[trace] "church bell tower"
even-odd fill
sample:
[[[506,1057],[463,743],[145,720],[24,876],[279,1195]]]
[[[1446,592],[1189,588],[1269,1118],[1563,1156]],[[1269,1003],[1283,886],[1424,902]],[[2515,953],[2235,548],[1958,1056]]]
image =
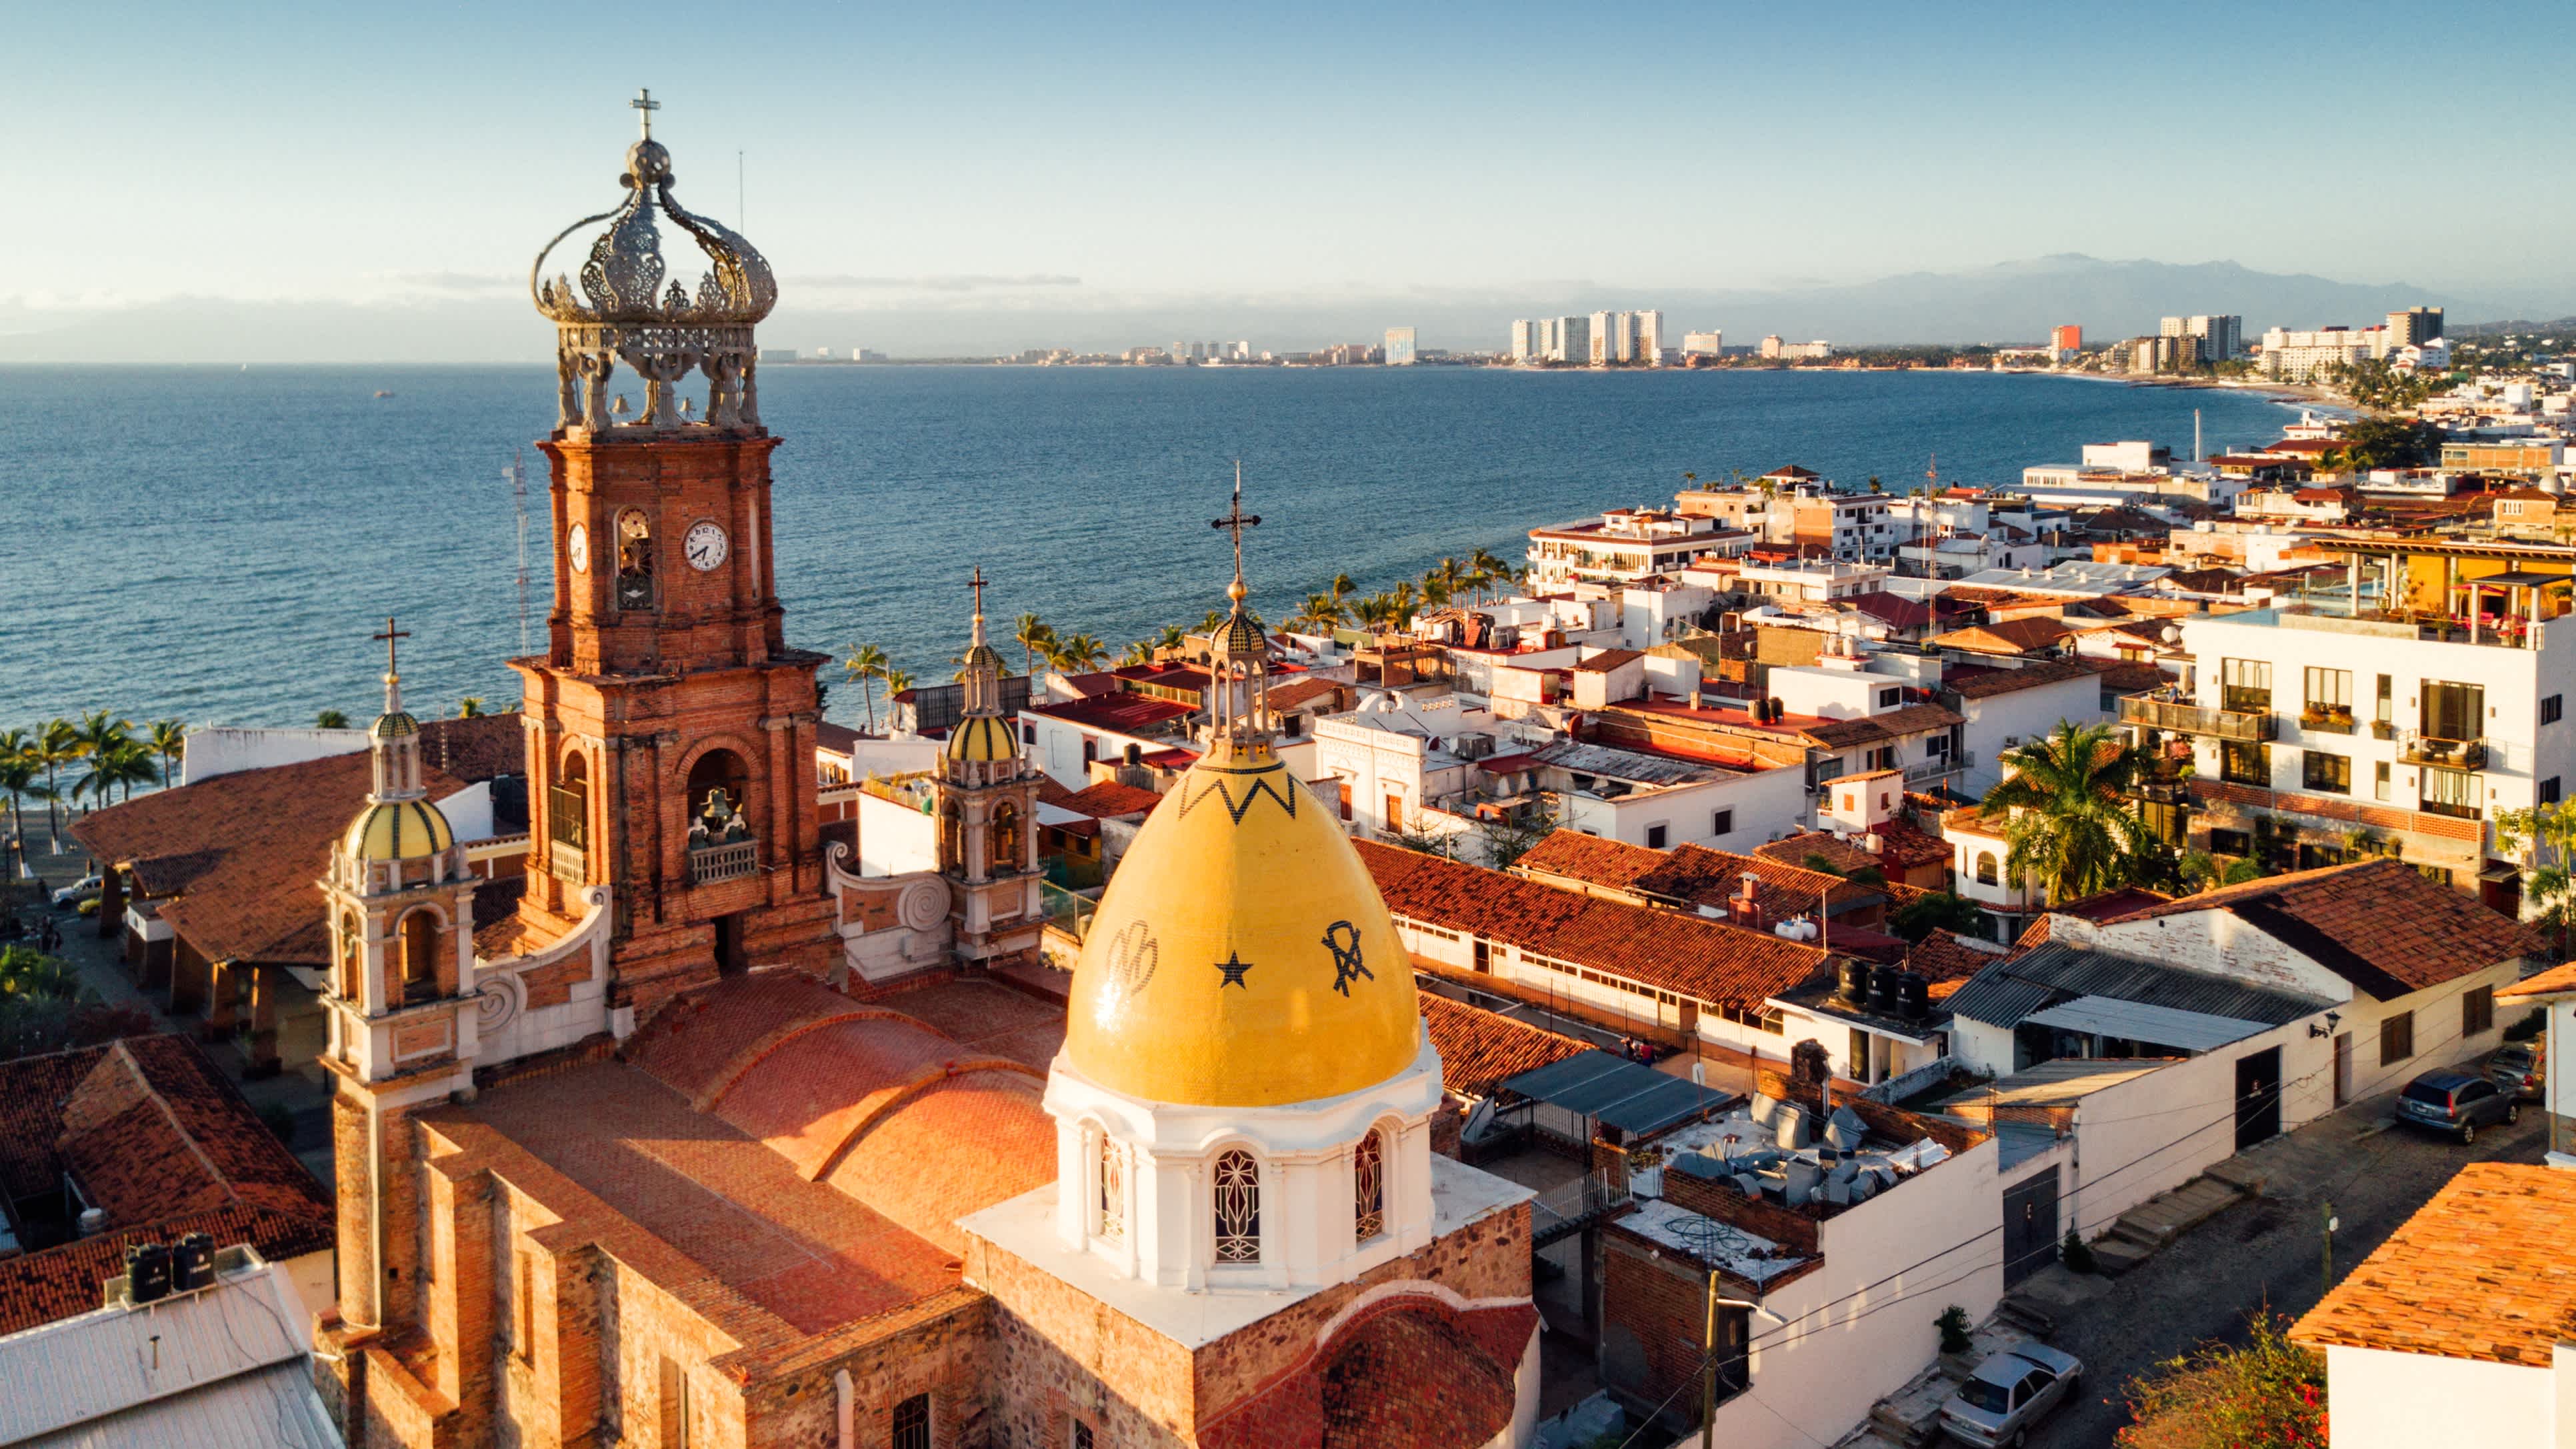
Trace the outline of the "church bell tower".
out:
[[[550,462],[555,597],[545,655],[511,661],[524,678],[532,848],[520,923],[523,941],[539,945],[572,929],[590,885],[611,888],[613,1003],[646,1012],[671,993],[759,963],[827,970],[836,944],[816,820],[815,730],[820,716],[815,674],[826,656],[786,647],[773,567],[770,455],[779,442],[759,418],[754,327],[777,302],[771,267],[741,235],[675,201],[671,153],[653,136],[650,92],[636,99],[644,135],[625,152],[621,205],[568,227],[539,256],[530,276],[535,306],[558,326],[558,425],[538,446]],[[550,256],[575,233],[599,226],[575,277],[544,274]],[[641,401],[615,386],[624,371]]]
[[[964,710],[946,744],[937,787],[940,868],[949,883],[955,954],[961,962],[988,966],[1036,956],[1045,921],[1037,838],[1037,771],[1024,757],[1014,724],[1002,715],[999,695],[1004,662],[987,641],[983,603],[984,580],[979,567],[970,581],[975,599],[970,644],[963,661]]]

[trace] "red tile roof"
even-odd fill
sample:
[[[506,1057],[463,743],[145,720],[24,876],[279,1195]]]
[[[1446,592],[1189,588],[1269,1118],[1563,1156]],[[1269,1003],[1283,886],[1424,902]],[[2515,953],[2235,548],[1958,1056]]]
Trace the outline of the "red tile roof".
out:
[[[272,1259],[297,1257],[331,1247],[335,1231],[329,1199],[321,1185],[264,1125],[219,1070],[183,1036],[163,1035],[0,1063],[0,1188],[20,1198],[57,1186],[67,1170],[93,1204],[108,1213],[108,1232],[0,1260],[0,1334],[97,1308],[101,1282],[122,1272],[124,1246],[204,1231],[224,1247],[247,1242]]]
[[[1595,1049],[1587,1042],[1512,1019],[1497,1012],[1458,1002],[1426,990],[1418,993],[1418,1006],[1442,1061],[1443,1086],[1449,1091],[1471,1097],[1489,1097],[1503,1079]]]
[[[2042,659],[2014,668],[1965,668],[1944,672],[1941,688],[1964,699],[1983,699],[2093,677],[2097,672],[2086,664],[2070,660]]]
[[[2576,1336],[2576,1259],[2566,1249],[2576,1238],[2576,1173],[2532,1164],[2470,1163],[2293,1327],[2292,1339],[2314,1347],[2345,1346],[2549,1369],[2557,1343]]]
[[[1098,781],[1056,803],[1061,808],[1100,819],[1119,818],[1149,814],[1164,798],[1156,792],[1113,781]]]
[[[318,966],[329,964],[325,905],[315,882],[327,869],[331,845],[362,806],[371,784],[371,760],[364,752],[224,775],[92,812],[74,824],[72,833],[95,857],[130,865],[143,893],[164,899],[159,916],[207,959]],[[466,783],[431,768],[424,773],[433,798],[454,792]],[[515,732],[517,716],[501,718]]]
[[[2112,918],[2109,925],[2204,910],[2225,910],[2317,961],[2382,1001],[2477,972],[2510,958],[2541,953],[2538,933],[2485,908],[2475,897],[2436,883],[2400,861],[2382,859],[2272,877],[2184,897]]]
[[[1728,852],[1689,843],[1663,851],[1559,829],[1522,857],[1515,869],[1633,893],[1676,904],[1726,906],[1738,893],[1745,873],[1760,877],[1755,899],[1764,916],[1772,921],[1814,912],[1820,894],[1836,912],[1885,900],[1883,890],[1769,857]]]
[[[1934,646],[1993,653],[2032,653],[2052,648],[2072,631],[2059,619],[2042,616],[2032,616],[1972,626],[1932,637],[1928,642]]]
[[[2496,994],[2499,999],[2530,999],[2576,992],[2576,962],[2570,962],[2538,973],[2514,985],[2500,989]]]
[[[1723,925],[1680,912],[1619,902],[1373,842],[1354,841],[1391,912],[1425,924],[1465,932],[1713,1004],[1752,1003],[1804,982],[1827,963],[1827,953],[1763,932]]]
[[[1120,692],[1053,704],[1030,704],[1025,712],[1086,728],[1126,734],[1151,735],[1194,711],[1188,706],[1139,694]]]

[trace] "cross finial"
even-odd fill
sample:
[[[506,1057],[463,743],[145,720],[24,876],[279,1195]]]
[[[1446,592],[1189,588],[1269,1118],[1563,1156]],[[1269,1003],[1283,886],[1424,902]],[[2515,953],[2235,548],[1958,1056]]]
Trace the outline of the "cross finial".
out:
[[[394,617],[389,615],[384,631],[372,637],[377,641],[385,643],[387,650],[387,666],[383,681],[385,688],[385,713],[389,715],[401,712],[396,651],[398,640],[409,637],[409,632],[399,630]]]
[[[974,598],[974,615],[980,619],[984,614],[983,601],[983,592],[987,582],[978,563],[973,569],[969,582]]]
[[[1238,459],[1235,466],[1235,479],[1231,512],[1226,517],[1211,521],[1211,527],[1232,531],[1233,539],[1234,561],[1234,583],[1239,591],[1243,581],[1242,550],[1244,531],[1262,522],[1257,515],[1246,515],[1241,508],[1241,465]],[[1239,604],[1241,596],[1236,590],[1231,590]]]
[[[639,88],[638,97],[629,102],[630,107],[638,111],[642,129],[642,137],[648,141],[651,137],[651,113],[661,108],[661,104],[651,99],[649,88]]]
[[[394,617],[389,615],[384,631],[372,636],[375,641],[385,643],[387,647],[387,665],[386,676],[389,682],[398,677],[396,647],[400,639],[411,637],[408,631],[399,630]]]

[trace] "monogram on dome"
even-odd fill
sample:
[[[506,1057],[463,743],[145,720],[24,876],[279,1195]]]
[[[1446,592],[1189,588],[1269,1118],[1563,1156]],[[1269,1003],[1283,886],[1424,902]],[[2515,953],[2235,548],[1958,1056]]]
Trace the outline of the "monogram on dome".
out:
[[[559,429],[603,439],[695,429],[758,432],[754,326],[775,308],[778,288],[769,264],[746,239],[713,219],[688,211],[674,199],[671,154],[650,132],[652,112],[661,107],[646,90],[630,103],[641,114],[643,136],[626,151],[622,205],[570,225],[543,249],[530,270],[534,306],[558,325]],[[578,231],[603,223],[577,273],[545,277],[549,259]],[[612,400],[609,384],[621,362],[645,385],[644,407],[629,418],[622,394]],[[694,370],[707,380],[703,410],[679,399],[676,386]],[[667,222],[674,255],[664,254]]]

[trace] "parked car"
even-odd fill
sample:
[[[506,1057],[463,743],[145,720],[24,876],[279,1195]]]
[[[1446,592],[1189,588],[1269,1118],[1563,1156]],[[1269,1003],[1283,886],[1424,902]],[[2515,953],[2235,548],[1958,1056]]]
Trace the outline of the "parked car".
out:
[[[2480,1126],[2518,1122],[2520,1105],[2516,1097],[2486,1077],[2450,1070],[2437,1070],[2417,1076],[2400,1094],[2396,1120],[2440,1132],[2456,1134],[2464,1145],[2474,1142]]]
[[[55,890],[51,897],[52,904],[57,907],[72,906],[83,900],[97,897],[103,889],[102,875],[92,874],[83,877],[71,885]]]
[[[1982,1360],[1962,1387],[1941,1406],[1941,1427],[1952,1437],[1980,1449],[2023,1446],[2033,1423],[2080,1392],[2083,1365],[2076,1357],[2042,1344],[2026,1342]]]
[[[2539,1042],[2506,1044],[2488,1062],[2487,1077],[2512,1095],[2522,1100],[2538,1100],[2543,1093],[2546,1062],[2546,1046]]]

